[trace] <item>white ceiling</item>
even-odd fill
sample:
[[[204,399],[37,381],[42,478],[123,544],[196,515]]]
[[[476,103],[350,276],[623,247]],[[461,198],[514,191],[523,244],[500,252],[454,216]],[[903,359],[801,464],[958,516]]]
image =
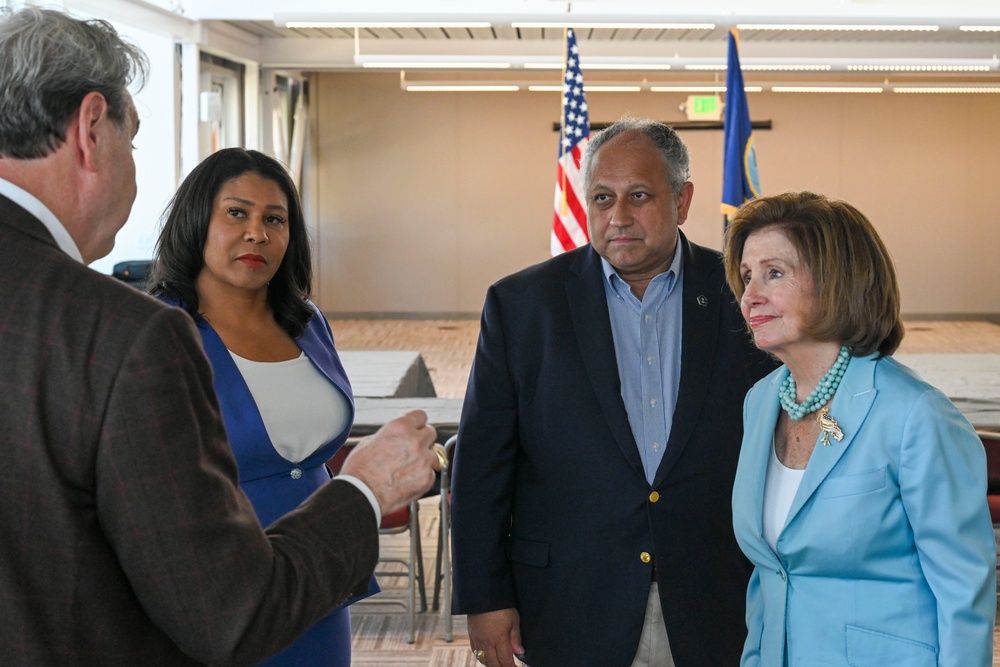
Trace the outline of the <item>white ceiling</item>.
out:
[[[740,30],[742,66],[775,61],[835,64],[829,73],[785,74],[781,77],[856,79],[886,74],[844,73],[844,63],[988,64],[988,72],[923,75],[919,77],[997,83],[1000,79],[1000,32],[971,32],[958,29],[966,25],[1000,25],[1000,0],[973,0],[889,2],[879,0],[714,2],[678,1],[618,2],[526,0],[499,2],[469,0],[345,1],[289,0],[81,0],[76,4],[149,6],[211,52],[259,62],[262,66],[307,70],[360,69],[359,56],[440,57],[509,60],[518,76],[527,76],[522,63],[533,60],[559,61],[562,57],[562,28],[513,28],[515,21],[565,21],[577,29],[582,61],[675,62],[670,72],[654,75],[662,79],[710,75],[685,73],[684,62],[724,63],[728,29],[742,23],[938,25],[937,31]],[[389,21],[409,20],[452,21],[489,21],[490,28],[286,28],[286,19],[318,20]],[[648,24],[652,22],[711,23],[715,28],[685,29],[612,29],[587,27],[588,23],[613,20]],[[777,75],[745,72],[748,84],[762,76],[772,80]],[[476,76],[498,76],[484,70]]]

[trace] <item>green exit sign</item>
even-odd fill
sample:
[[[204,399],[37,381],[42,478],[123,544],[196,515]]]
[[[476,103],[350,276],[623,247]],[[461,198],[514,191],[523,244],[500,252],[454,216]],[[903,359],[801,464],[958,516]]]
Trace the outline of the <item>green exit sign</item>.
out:
[[[717,111],[719,103],[719,98],[716,96],[692,96],[693,108],[693,112],[696,114],[713,114]]]

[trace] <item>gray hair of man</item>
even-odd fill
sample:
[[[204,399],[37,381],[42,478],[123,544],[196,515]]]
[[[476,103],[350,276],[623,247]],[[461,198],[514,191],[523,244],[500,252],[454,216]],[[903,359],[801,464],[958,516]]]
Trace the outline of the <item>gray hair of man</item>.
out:
[[[1,158],[32,159],[45,157],[64,143],[69,123],[85,96],[92,92],[99,92],[107,101],[109,118],[124,131],[130,102],[128,88],[133,83],[144,85],[148,70],[148,61],[141,49],[123,40],[109,22],[98,19],[80,20],[59,11],[30,7],[19,10],[0,9],[0,154]]]
[[[619,120],[591,138],[581,161],[581,171],[585,193],[589,190],[594,159],[602,147],[609,141],[618,136],[633,133],[639,133],[649,138],[663,158],[667,178],[672,192],[676,197],[690,177],[690,156],[687,147],[673,129],[663,123],[649,119],[631,118],[627,117]]]

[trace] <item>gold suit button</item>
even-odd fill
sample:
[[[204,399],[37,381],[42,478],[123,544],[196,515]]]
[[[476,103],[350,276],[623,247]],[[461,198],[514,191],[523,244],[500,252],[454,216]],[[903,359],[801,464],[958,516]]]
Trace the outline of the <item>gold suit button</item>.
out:
[[[649,496],[649,499],[651,503],[656,503],[659,499],[659,494],[657,491],[653,491]]]
[[[644,563],[648,563],[652,561],[650,554],[647,552],[642,552],[640,555],[640,560]]]

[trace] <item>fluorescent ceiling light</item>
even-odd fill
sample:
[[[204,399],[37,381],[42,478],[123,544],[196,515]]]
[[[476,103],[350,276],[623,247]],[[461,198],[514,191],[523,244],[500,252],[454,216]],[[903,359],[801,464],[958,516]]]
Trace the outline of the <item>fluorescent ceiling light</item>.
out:
[[[588,63],[581,60],[580,67],[584,70],[609,70],[632,71],[661,71],[673,69],[671,65],[667,63],[635,62],[634,63],[624,62],[594,62]],[[560,62],[524,62],[523,67],[527,69],[563,70],[564,64]]]
[[[725,85],[675,85],[673,86],[651,86],[649,90],[653,92],[676,92],[705,93],[726,92],[727,89]],[[763,86],[744,86],[744,91],[749,93],[752,92],[762,92]]]
[[[835,71],[856,72],[882,72],[964,73],[987,72],[997,71],[1000,60],[981,58],[975,59],[887,58],[880,61],[870,59],[852,58],[833,58],[829,59],[809,58],[797,60],[786,58],[745,58],[741,64],[741,69],[746,72],[831,72]],[[679,59],[674,65],[682,65],[685,70],[698,71],[714,71],[721,72],[726,70],[726,62],[720,58]]]
[[[584,84],[584,93],[595,92],[640,92],[643,88],[639,85],[590,85]],[[564,92],[565,88],[563,85],[529,85],[528,90],[534,92]]]
[[[823,65],[809,64],[741,64],[741,71],[830,71],[833,67],[827,64]],[[725,71],[728,67],[724,64],[690,64],[684,66],[684,69],[696,71]]]
[[[970,74],[1000,71],[1000,60],[984,58],[838,58],[808,58],[744,58],[741,67],[744,72],[820,73],[833,72],[864,73],[884,73]],[[565,64],[548,56],[500,55],[485,55],[477,56],[418,54],[359,54],[353,57],[354,63],[360,67],[387,69],[538,70],[561,71]],[[584,71],[651,72],[677,70],[696,72],[724,72],[727,68],[726,59],[719,57],[615,57],[609,56],[580,61]]]
[[[661,23],[639,22],[593,22],[583,18],[568,16],[565,20],[555,21],[520,21],[511,23],[512,28],[560,28],[587,29],[645,29],[668,30],[714,30],[716,25],[712,23]]]
[[[847,71],[868,71],[887,72],[891,71],[906,72],[989,72],[992,68],[988,65],[915,65],[893,64],[872,64],[868,65],[847,65]]]
[[[511,63],[476,62],[443,62],[421,61],[385,61],[383,62],[363,62],[362,67],[367,68],[398,69],[510,69]]]
[[[426,56],[404,55],[370,55],[356,54],[354,58],[354,63],[366,68],[397,69],[510,69],[513,65],[507,58],[478,58],[472,59],[468,56],[442,56],[430,55]]]
[[[988,25],[976,26],[972,26],[967,25],[963,26],[959,26],[959,31],[978,32],[1000,32],[1000,25],[994,26]]]
[[[744,65],[741,64],[741,70],[748,71],[828,71],[832,69],[832,66],[827,64],[818,65],[806,64],[775,64],[771,65],[767,64],[756,65],[752,64]]]
[[[584,84],[584,93],[595,92],[641,92],[641,86],[636,85],[634,86],[622,85],[618,86],[614,85],[603,85],[589,86]]]
[[[343,28],[347,29],[360,28],[488,28],[493,26],[490,21],[463,22],[457,21],[453,22],[439,21],[384,21],[372,20],[370,21],[288,21],[283,24],[285,28],[313,28],[322,29]]]
[[[668,86],[651,86],[650,90],[654,92],[688,92],[697,93],[726,92],[726,85],[674,85]]]
[[[906,87],[893,87],[893,93],[988,93],[1000,94],[1000,86],[967,86],[963,87],[949,86],[935,86],[929,87],[910,86]]]
[[[788,93],[880,93],[884,91],[881,87],[865,86],[772,86],[770,90],[773,92]]]
[[[406,84],[405,89],[412,92],[512,92],[520,90],[520,86],[514,85],[432,85]]]
[[[938,25],[886,25],[872,24],[868,25],[860,24],[737,24],[737,28],[741,30],[803,31],[920,31],[931,32],[940,30]]]
[[[581,61],[580,67],[584,70],[667,70],[671,69],[671,65],[667,64],[641,63],[632,64],[618,63],[586,63]]]

